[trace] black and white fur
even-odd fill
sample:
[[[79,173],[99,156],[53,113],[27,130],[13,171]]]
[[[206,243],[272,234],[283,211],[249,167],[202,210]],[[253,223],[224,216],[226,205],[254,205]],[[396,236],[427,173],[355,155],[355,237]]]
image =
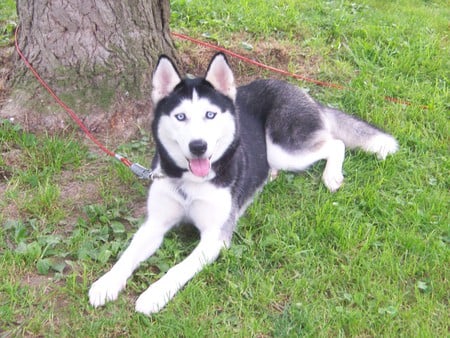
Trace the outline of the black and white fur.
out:
[[[136,300],[136,311],[146,314],[158,312],[197,273],[206,265],[215,261],[222,249],[230,246],[232,235],[238,220],[256,193],[266,183],[270,170],[300,171],[321,159],[327,160],[322,182],[332,191],[338,190],[343,181],[342,168],[345,148],[360,148],[376,154],[381,160],[398,149],[397,141],[390,135],[356,118],[337,110],[321,105],[297,87],[282,81],[262,79],[236,89],[232,72],[223,54],[218,54],[212,59],[204,78],[182,79],[170,59],[162,55],[154,72],[152,97],[155,107],[152,129],[157,148],[152,168],[159,176],[150,187],[147,219],[134,236],[129,246],[112,269],[93,284],[89,292],[89,301],[95,308],[116,299],[135,269],[158,249],[166,233],[175,225],[183,221],[192,222],[201,233],[200,243],[187,258],[170,269],[161,279],[154,283]]]

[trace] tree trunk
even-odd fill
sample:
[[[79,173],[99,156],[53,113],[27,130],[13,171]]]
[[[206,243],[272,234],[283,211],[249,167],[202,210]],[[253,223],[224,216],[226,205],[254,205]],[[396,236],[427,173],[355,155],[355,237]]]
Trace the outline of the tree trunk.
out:
[[[109,112],[117,102],[127,102],[127,104],[147,104],[150,100],[151,72],[159,55],[163,53],[177,59],[169,30],[169,0],[132,0],[126,1],[104,0],[45,0],[41,1],[25,0],[18,0],[17,5],[20,27],[18,41],[20,48],[37,71],[59,96],[77,112]],[[15,95],[16,103],[43,112],[55,109],[42,89],[36,87],[36,81],[20,59],[16,59],[13,86],[15,90],[22,91],[22,95]]]

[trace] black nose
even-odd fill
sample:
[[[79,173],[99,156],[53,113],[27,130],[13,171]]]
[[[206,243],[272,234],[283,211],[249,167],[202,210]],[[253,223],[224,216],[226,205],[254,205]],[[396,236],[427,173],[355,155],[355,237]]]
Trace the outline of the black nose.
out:
[[[204,140],[200,139],[196,140],[194,140],[189,143],[189,148],[192,154],[197,156],[201,156],[202,155],[206,152],[207,148],[207,144]]]

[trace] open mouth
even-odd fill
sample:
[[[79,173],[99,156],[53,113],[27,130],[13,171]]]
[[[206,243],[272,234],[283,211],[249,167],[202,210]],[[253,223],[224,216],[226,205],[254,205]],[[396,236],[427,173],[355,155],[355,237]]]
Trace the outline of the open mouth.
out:
[[[211,165],[210,158],[194,158],[192,159],[187,159],[188,163],[189,169],[194,175],[200,177],[204,177],[208,175],[211,168]]]

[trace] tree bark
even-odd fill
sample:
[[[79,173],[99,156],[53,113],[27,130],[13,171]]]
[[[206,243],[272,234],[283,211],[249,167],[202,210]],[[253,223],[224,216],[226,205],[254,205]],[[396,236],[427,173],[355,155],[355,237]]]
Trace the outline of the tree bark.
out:
[[[131,0],[127,1],[105,0],[44,0],[40,1],[26,0],[17,0],[20,29],[17,41],[24,54],[37,71],[58,95],[79,111],[85,112],[95,110],[108,111],[118,100],[135,101],[150,100],[151,73],[159,55],[163,53],[177,59],[169,30],[169,0]],[[15,61],[14,89],[23,89],[32,94],[23,104],[33,105],[34,110],[39,107],[41,102],[47,105],[47,100],[42,98],[42,90],[35,87],[36,81],[20,59]]]

